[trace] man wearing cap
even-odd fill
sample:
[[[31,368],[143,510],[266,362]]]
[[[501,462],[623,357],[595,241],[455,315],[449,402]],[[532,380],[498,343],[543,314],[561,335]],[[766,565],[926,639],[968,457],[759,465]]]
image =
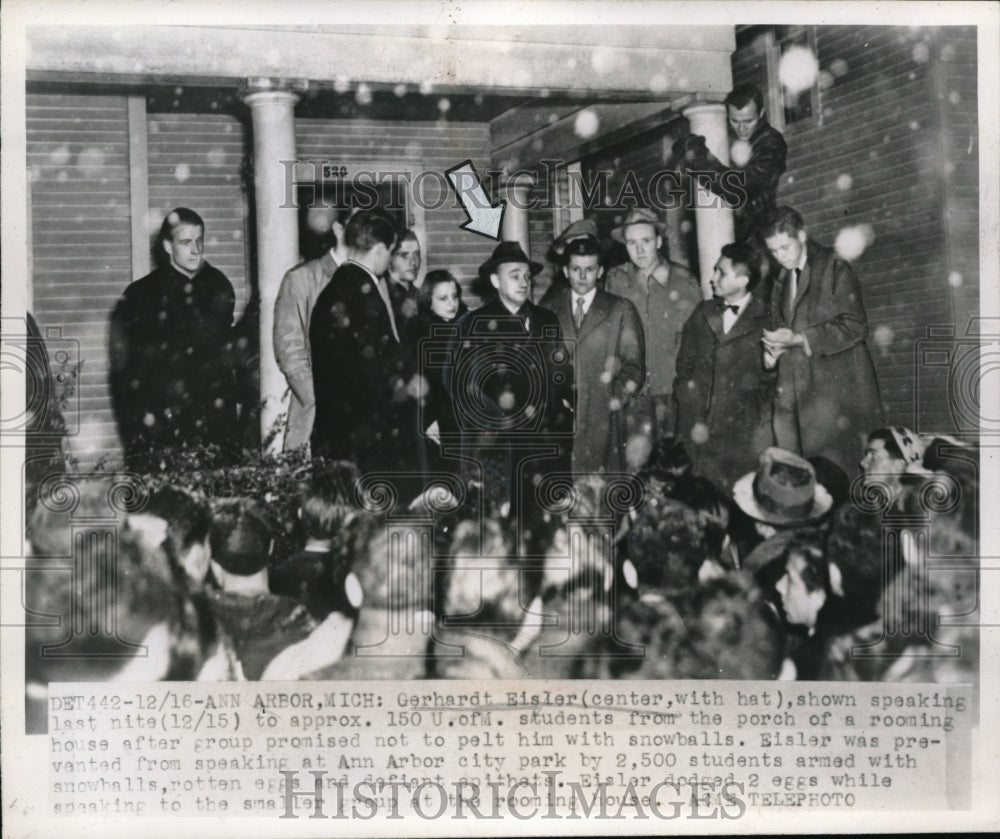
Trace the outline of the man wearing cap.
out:
[[[761,220],[760,232],[766,246],[782,269],[771,291],[770,305],[771,329],[763,331],[764,365],[778,370],[773,422],[775,444],[807,457],[824,455],[853,477],[857,474],[857,453],[866,434],[884,424],[881,400],[874,367],[866,342],[868,327],[859,280],[849,263],[839,258],[833,250],[807,237],[802,217],[793,207],[780,207]]]
[[[628,414],[629,436],[642,432],[658,437],[673,431],[675,412],[672,388],[683,326],[702,298],[700,286],[690,272],[682,266],[666,261],[661,254],[665,227],[651,210],[639,208],[629,212],[621,226],[612,231],[612,238],[625,244],[629,257],[629,262],[611,269],[607,274],[606,290],[630,301],[638,311],[643,327],[646,355],[646,383]]]
[[[484,472],[479,478],[491,489],[505,486],[507,502],[513,500],[511,480],[519,458],[531,458],[530,449],[546,448],[551,454],[554,441],[567,442],[572,432],[572,364],[563,342],[559,321],[554,313],[531,302],[532,278],[543,266],[530,260],[517,242],[502,242],[479,270],[481,280],[488,279],[496,293],[483,306],[462,316],[457,325],[458,335],[444,371],[444,387],[451,398],[461,434],[462,448],[478,459]],[[565,465],[562,453],[551,460],[531,460],[534,471],[550,471]]]

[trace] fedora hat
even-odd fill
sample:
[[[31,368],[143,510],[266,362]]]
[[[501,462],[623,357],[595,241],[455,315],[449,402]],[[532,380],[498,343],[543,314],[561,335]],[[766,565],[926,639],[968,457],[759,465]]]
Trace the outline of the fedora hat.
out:
[[[808,461],[789,451],[770,446],[761,454],[757,471],[745,474],[734,484],[733,497],[739,507],[752,518],[765,523],[780,525],[792,525],[808,523],[825,515],[832,507],[832,499],[828,491],[816,481],[815,469]]]
[[[611,232],[611,238],[618,242],[624,243],[624,229],[629,226],[635,224],[648,224],[653,225],[659,235],[665,235],[666,231],[666,227],[653,211],[643,208],[635,208],[628,213],[621,225],[615,228]]]
[[[500,243],[493,252],[492,256],[479,267],[479,277],[488,282],[491,274],[495,272],[498,266],[505,263],[523,263],[528,265],[530,275],[534,276],[543,268],[542,264],[533,261],[525,254],[519,243],[515,241],[506,241]]]

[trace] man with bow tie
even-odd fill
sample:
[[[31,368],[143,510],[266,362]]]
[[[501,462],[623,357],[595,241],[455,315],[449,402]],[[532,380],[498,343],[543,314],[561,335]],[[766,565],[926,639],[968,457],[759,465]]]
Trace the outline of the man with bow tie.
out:
[[[478,462],[479,468],[465,477],[482,481],[497,506],[521,500],[533,505],[533,499],[524,499],[523,493],[531,483],[523,484],[520,498],[515,492],[515,475],[544,474],[568,468],[566,455],[573,428],[572,395],[573,373],[571,359],[563,342],[558,318],[549,310],[531,303],[532,278],[543,266],[530,260],[517,242],[502,242],[479,270],[481,280],[488,279],[496,294],[479,308],[461,317],[444,372],[444,386],[451,397],[461,434],[461,446],[466,462]]]
[[[762,220],[760,231],[765,244],[781,268],[770,297],[771,329],[763,331],[764,365],[778,370],[773,423],[776,445],[807,457],[822,456],[831,459],[851,477],[858,473],[857,454],[871,430],[884,425],[883,409],[872,359],[867,346],[868,323],[862,300],[860,284],[853,268],[830,249],[808,238],[800,213],[788,206],[778,208]]]
[[[739,477],[755,468],[759,454],[771,444],[771,412],[775,374],[764,368],[759,348],[761,333],[769,324],[767,302],[753,293],[760,279],[759,258],[751,247],[743,243],[724,245],[711,282],[714,298],[700,303],[683,327],[673,390],[677,403],[676,434],[692,458],[693,470],[728,490]]]

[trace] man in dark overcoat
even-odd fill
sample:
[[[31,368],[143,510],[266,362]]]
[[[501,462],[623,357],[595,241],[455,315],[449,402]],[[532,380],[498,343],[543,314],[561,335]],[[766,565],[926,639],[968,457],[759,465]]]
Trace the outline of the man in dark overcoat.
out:
[[[572,451],[572,472],[578,477],[588,473],[624,471],[631,467],[626,461],[626,431],[624,409],[643,386],[646,376],[644,335],[639,313],[630,301],[596,287],[604,269],[600,264],[600,248],[596,239],[588,236],[571,241],[565,248],[563,271],[570,284],[551,286],[540,304],[556,313],[574,363],[576,427]]]
[[[461,451],[468,470],[467,477],[484,482],[490,503],[498,507],[523,502],[534,505],[534,498],[525,498],[540,476],[568,469],[568,450],[573,428],[572,401],[572,366],[556,315],[549,310],[531,303],[531,279],[543,266],[530,260],[517,242],[502,242],[480,269],[480,279],[488,279],[496,293],[481,307],[461,317],[443,374],[444,386],[452,401],[459,429]]]
[[[737,479],[755,467],[760,452],[770,446],[774,372],[765,370],[760,349],[761,334],[769,325],[767,303],[753,293],[760,279],[758,257],[748,245],[730,244],[723,247],[711,281],[714,298],[700,303],[683,327],[673,392],[677,401],[677,437],[689,452],[695,473],[706,477],[728,491]]]
[[[771,292],[771,329],[763,333],[765,365],[777,367],[777,387],[774,404],[774,430],[776,445],[807,457],[826,456],[851,476],[858,474],[858,453],[871,431],[884,425],[884,414],[873,362],[866,343],[868,324],[858,279],[852,267],[831,249],[808,238],[801,215],[791,207],[779,207],[762,221],[761,233],[766,246],[782,269]]]
[[[316,413],[311,439],[312,456],[351,461],[364,471],[405,469],[409,427],[403,425],[400,412],[405,401],[401,369],[400,338],[384,276],[396,236],[391,220],[377,211],[361,211],[352,216],[344,232],[349,255],[316,300],[309,331]]]
[[[167,214],[158,237],[156,253],[162,264],[152,273],[128,285],[113,311],[110,326],[110,383],[113,404],[128,468],[139,472],[154,471],[180,450],[216,445],[229,457],[236,436],[236,383],[232,352],[235,293],[226,276],[204,260],[204,221],[195,211],[179,207]]]

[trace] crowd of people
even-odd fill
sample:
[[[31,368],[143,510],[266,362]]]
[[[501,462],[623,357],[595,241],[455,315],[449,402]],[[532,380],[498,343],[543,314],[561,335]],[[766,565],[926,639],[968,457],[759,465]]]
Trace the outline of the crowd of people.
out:
[[[161,485],[142,510],[120,511],[121,562],[132,571],[115,607],[136,644],[156,631],[170,643],[149,678],[344,678],[574,676],[625,678],[948,678],[975,670],[975,631],[937,618],[975,610],[979,452],[952,438],[927,439],[885,421],[871,357],[860,284],[851,264],[808,236],[801,214],[775,200],[785,158],[784,139],[767,123],[760,91],[741,86],[726,98],[736,168],[719,164],[697,136],[674,144],[677,168],[712,182],[740,174],[737,240],[721,248],[707,299],[689,270],[667,259],[662,220],[645,207],[628,210],[610,236],[625,247],[627,262],[608,268],[595,221],[574,221],[552,244],[557,278],[536,304],[532,280],[542,269],[517,242],[501,242],[479,269],[480,284],[491,291],[481,306],[467,311],[457,277],[437,269],[418,282],[422,257],[420,240],[376,209],[334,222],[334,248],[285,274],[275,305],[273,349],[291,391],[284,446],[311,452],[313,467],[299,504],[303,543],[290,555],[274,555],[276,516],[260,498],[209,499]],[[204,222],[181,207],[166,216],[160,240],[165,264],[126,290],[112,320],[113,390],[129,468],[152,473],[170,448],[225,441],[235,408],[223,380],[232,352],[233,288],[203,260]],[[30,531],[37,556],[69,556],[66,513],[42,497]],[[64,678],[59,661],[29,655],[29,684]],[[404,521],[373,504],[366,480],[387,481]],[[59,613],[72,589],[47,585],[41,611]],[[953,559],[946,569],[929,561],[936,554]],[[149,607],[157,586],[171,592]],[[112,665],[96,677],[122,678]]]

